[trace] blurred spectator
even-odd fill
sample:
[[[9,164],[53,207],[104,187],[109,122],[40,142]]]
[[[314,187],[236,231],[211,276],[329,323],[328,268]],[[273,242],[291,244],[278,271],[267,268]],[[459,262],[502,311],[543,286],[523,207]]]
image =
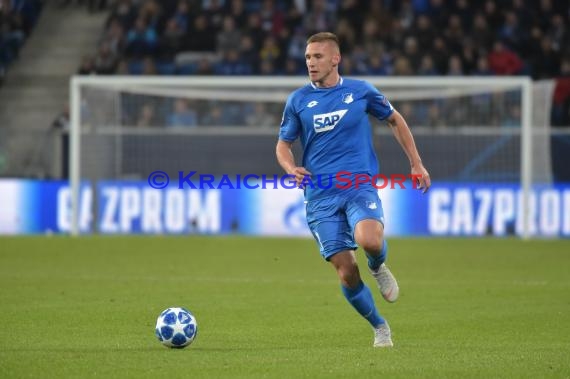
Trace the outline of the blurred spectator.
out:
[[[517,16],[514,12],[510,11],[505,13],[505,19],[503,24],[499,31],[498,36],[507,45],[512,49],[519,49],[526,38],[527,37],[523,34],[527,31],[522,29],[519,25],[519,21]]]
[[[236,28],[235,22],[232,16],[224,16],[222,30],[217,34],[217,38],[216,49],[218,53],[223,54],[229,50],[240,46],[241,38],[241,31]]]
[[[110,19],[116,19],[122,26],[124,30],[129,30],[133,25],[137,15],[137,10],[132,0],[117,0],[113,9],[111,13]]]
[[[354,30],[356,34],[360,25],[362,25],[364,15],[358,0],[340,0],[340,3],[337,9],[337,13],[336,15],[339,19],[344,19],[348,22],[350,29]],[[342,48],[342,51],[345,51],[345,48],[350,48],[347,46]],[[340,20],[337,26],[337,29],[340,24]],[[358,37],[358,35],[355,36]]]
[[[476,68],[473,73],[473,75],[482,76],[486,76],[493,75],[493,72],[490,70],[487,57],[482,56],[478,58]]]
[[[306,72],[305,71],[296,60],[290,58],[286,60],[285,65],[284,74],[289,76],[302,75]],[[347,63],[346,62],[343,58],[343,64]]]
[[[471,34],[471,39],[473,43],[473,47],[477,50],[482,51],[480,50],[488,51],[491,49],[493,40],[495,39],[493,32],[489,26],[485,17],[482,13],[476,13],[473,22],[473,26]]]
[[[216,40],[216,36],[215,32],[209,24],[207,18],[204,14],[200,14],[195,19],[193,25],[189,30],[185,40],[185,49],[193,51],[215,51]]]
[[[177,53],[181,51],[183,47],[184,39],[185,32],[180,23],[173,17],[167,21],[165,29],[163,34],[160,39],[158,57],[164,60],[173,60]]]
[[[445,41],[446,41],[447,49],[452,53],[456,54],[460,53],[463,45],[463,41],[465,40],[465,36],[461,19],[457,14],[452,14],[449,19],[447,27],[444,31]]]
[[[265,76],[271,76],[279,74],[272,60],[264,60],[261,62],[260,69],[260,73],[258,74]]]
[[[228,124],[221,105],[214,103],[210,107],[207,113],[203,117],[199,125],[208,126],[226,126]]]
[[[446,44],[444,39],[440,37],[436,37],[436,38],[433,42],[433,46],[431,51],[431,55],[433,59],[435,68],[439,73],[444,73],[448,71],[448,58],[450,53],[448,52]]]
[[[365,49],[367,54],[371,54],[379,49],[382,49],[384,45],[381,38],[380,39],[379,30],[375,19],[368,18],[364,21],[363,30],[362,28],[363,33],[362,37],[361,44]]]
[[[474,47],[470,38],[466,38],[463,44],[460,59],[461,57],[461,63],[465,74],[471,74],[475,70],[477,63],[478,54]]]
[[[157,70],[156,65],[152,57],[145,57],[142,62],[142,75],[155,75],[157,74]]]
[[[135,26],[128,31],[126,42],[126,53],[132,56],[139,56],[152,55],[155,51],[158,44],[158,39],[156,31],[146,20],[145,17],[139,16],[135,22]]]
[[[506,114],[504,118],[501,122],[501,126],[506,127],[517,127],[517,128],[521,126],[521,117],[520,106],[518,105],[512,105],[510,106],[509,106]]]
[[[267,111],[265,103],[260,102],[256,102],[253,106],[253,110],[247,113],[245,120],[246,125],[250,126],[259,127],[274,127],[277,125],[277,121],[273,115]]]
[[[541,40],[539,54],[534,57],[532,61],[532,76],[536,79],[544,79],[552,76],[553,75],[558,76],[560,65],[560,55],[552,48],[552,42],[548,36],[544,36]]]
[[[400,6],[397,17],[400,21],[401,25],[406,29],[410,29],[414,23],[415,17],[415,13],[412,1],[408,0],[403,0],[405,1],[401,1]]]
[[[415,37],[409,36],[404,41],[404,49],[403,53],[410,61],[414,71],[417,71],[420,63],[420,59],[421,55],[419,50],[417,40]]]
[[[418,46],[421,51],[425,52],[432,43],[436,35],[436,32],[431,23],[431,21],[427,15],[420,15],[416,20],[416,25],[413,30],[413,34],[417,41]]]
[[[212,64],[210,60],[206,58],[202,58],[198,63],[196,69],[196,75],[212,75],[215,73],[215,69]]]
[[[407,76],[414,75],[414,73],[410,62],[408,58],[407,58],[403,56],[398,58],[397,58],[395,62],[394,63],[394,68],[393,75],[398,76]]]
[[[263,41],[261,49],[259,53],[259,58],[263,61],[268,60],[274,62],[279,60],[281,56],[281,52],[276,42],[275,37],[268,35]]]
[[[497,8],[496,2],[493,0],[487,0],[484,5],[483,12],[484,12],[484,16],[490,28],[494,33],[497,32],[500,27],[503,23],[503,17]]]
[[[570,56],[563,58],[560,67],[560,76],[557,81],[553,98],[552,123],[555,126],[570,126]]]
[[[358,71],[357,73],[356,70],[354,62],[351,56],[343,56],[339,67],[341,75],[346,76],[354,76],[358,75]],[[305,72],[303,69],[303,73]]]
[[[146,103],[140,108],[136,124],[137,127],[152,127],[161,124],[157,122],[156,113],[153,103]]]
[[[307,38],[302,28],[297,28],[294,32],[289,43],[287,54],[289,58],[295,59],[301,61],[305,61],[305,54],[306,40]]]
[[[355,29],[351,26],[347,18],[341,18],[337,24],[336,28],[335,33],[339,39],[341,51],[346,55],[351,53],[353,46],[357,43],[357,39]]]
[[[1,40],[1,46],[3,49],[3,55],[9,59],[14,60],[18,57],[18,53],[26,38],[26,35],[24,30],[23,21],[20,15],[16,12],[11,10],[11,6],[9,0],[4,0],[0,5],[2,6],[0,16],[1,28],[0,32]]]
[[[122,59],[118,62],[115,74],[120,75],[128,75],[129,73],[129,69],[128,62],[126,59]]]
[[[250,35],[243,35],[239,44],[239,48],[240,48],[239,52],[241,59],[247,62],[250,62],[253,73],[259,73],[259,51],[255,48],[253,40]]]
[[[430,76],[441,75],[437,71],[434,66],[434,63],[432,58],[430,55],[426,54],[426,55],[422,56],[420,66],[418,70],[418,75],[426,76]]]
[[[123,26],[117,18],[112,18],[109,23],[100,41],[100,44],[107,43],[113,54],[118,55],[122,54],[124,48],[125,38],[125,31]]]
[[[171,127],[192,127],[197,126],[198,120],[197,114],[194,110],[189,108],[188,100],[184,99],[177,99],[174,103],[172,113],[168,116],[167,125]]]
[[[458,55],[452,55],[449,59],[448,70],[446,74],[449,76],[460,76],[464,75],[464,72],[461,60]]]
[[[367,18],[371,18],[377,21],[377,27],[378,35],[382,40],[386,40],[392,32],[392,21],[394,17],[391,13],[385,6],[382,0],[373,0],[369,2],[369,7],[365,12]],[[399,23],[402,25],[405,23],[401,22]]]
[[[191,19],[190,10],[190,6],[187,0],[179,0],[177,4],[176,10],[172,17],[176,24],[178,29],[185,33],[188,31]]]
[[[381,54],[375,54],[369,58],[367,73],[369,75],[381,76],[385,76],[389,75],[389,70],[385,65]]]
[[[94,60],[94,69],[96,74],[103,75],[109,75],[114,73],[116,67],[117,61],[117,57],[115,53],[111,49],[108,43],[104,43],[100,45],[99,50]]]
[[[137,17],[142,18],[146,21],[147,26],[154,31],[157,32],[161,31],[163,29],[162,20],[163,22],[162,12],[162,8],[160,4],[157,0],[146,0],[142,3]]]
[[[228,14],[232,17],[236,25],[246,25],[248,17],[248,14],[244,6],[244,0],[230,0],[230,9]]]
[[[216,33],[221,30],[222,26],[224,12],[225,0],[202,0],[202,10],[205,15],[207,19],[208,24],[213,28]]]
[[[488,54],[488,61],[490,70],[497,75],[514,75],[519,73],[523,67],[522,62],[518,55],[512,51],[507,49],[501,41],[496,41],[493,46],[493,50]]]
[[[559,52],[563,50],[565,45],[567,50],[570,42],[570,36],[565,24],[564,20],[561,14],[554,14],[551,19],[552,21],[547,32],[548,36],[552,42],[552,46],[553,50]],[[570,5],[568,12],[570,17]]]
[[[96,73],[94,61],[93,57],[89,56],[84,56],[82,59],[80,66],[77,72],[78,75],[89,75],[94,74]]]
[[[313,0],[310,8],[309,12],[305,14],[304,21],[304,28],[307,34],[308,35],[322,31],[327,30],[333,30],[336,21],[336,17],[335,13],[328,9],[327,9],[325,0]]]
[[[219,75],[248,75],[252,74],[252,70],[251,65],[247,62],[243,61],[240,56],[238,50],[234,49],[229,49],[224,55],[222,59],[215,67],[215,73]]]
[[[279,35],[281,31],[284,26],[284,15],[282,11],[278,9],[277,5],[274,0],[262,0],[262,4],[259,13],[261,20],[261,27],[264,31],[264,32],[275,36]]]
[[[254,43],[254,46],[258,49],[261,47],[263,39],[265,38],[266,33],[262,28],[260,15],[255,12],[254,13],[250,13],[248,19],[247,24],[245,28],[245,33],[251,37]]]
[[[69,130],[70,120],[69,104],[66,104],[61,112],[52,123],[52,128],[62,130]]]

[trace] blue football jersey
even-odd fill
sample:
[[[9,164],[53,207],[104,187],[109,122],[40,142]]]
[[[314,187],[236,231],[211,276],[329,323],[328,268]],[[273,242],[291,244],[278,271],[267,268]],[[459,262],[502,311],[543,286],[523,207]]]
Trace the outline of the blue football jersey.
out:
[[[324,179],[333,178],[333,183],[338,172],[363,173],[372,176],[378,174],[378,162],[373,144],[371,126],[368,118],[369,114],[381,120],[388,118],[395,110],[384,95],[367,81],[341,78],[337,86],[326,88],[318,88],[311,83],[293,92],[287,100],[280,128],[279,139],[290,142],[300,138],[303,149],[303,165],[312,175],[313,186],[306,186],[305,196],[309,200],[333,194],[338,190],[335,185],[327,187]],[[317,184],[317,178],[324,178],[322,184]]]

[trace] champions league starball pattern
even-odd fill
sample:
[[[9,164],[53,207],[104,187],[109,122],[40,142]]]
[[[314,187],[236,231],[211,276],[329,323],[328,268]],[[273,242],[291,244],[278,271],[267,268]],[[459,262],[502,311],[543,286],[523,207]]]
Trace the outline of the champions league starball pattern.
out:
[[[197,333],[197,321],[193,314],[188,309],[177,307],[173,307],[165,310],[158,317],[156,325],[155,333],[160,342],[165,346],[172,348],[184,348],[190,345],[196,337]]]

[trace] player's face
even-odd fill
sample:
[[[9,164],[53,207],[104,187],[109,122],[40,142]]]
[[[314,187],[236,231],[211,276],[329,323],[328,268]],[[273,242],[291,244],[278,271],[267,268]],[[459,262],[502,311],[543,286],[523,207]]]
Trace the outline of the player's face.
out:
[[[314,42],[307,45],[305,56],[310,80],[319,87],[328,87],[336,85],[338,78],[338,64],[340,61],[340,54],[335,44],[331,42],[326,41],[324,42]]]

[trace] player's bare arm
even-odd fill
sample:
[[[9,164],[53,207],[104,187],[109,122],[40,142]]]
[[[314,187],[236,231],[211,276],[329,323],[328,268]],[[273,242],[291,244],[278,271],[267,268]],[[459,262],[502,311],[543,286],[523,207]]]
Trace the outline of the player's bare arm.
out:
[[[305,176],[309,176],[312,174],[303,167],[296,166],[293,152],[292,151],[292,143],[287,141],[279,140],[276,147],[276,154],[278,162],[285,172],[290,175],[294,175],[296,182],[298,186],[302,183]]]
[[[394,111],[391,116],[387,120],[389,125],[395,137],[406,154],[410,162],[412,175],[417,175],[419,184],[419,188],[423,189],[423,194],[431,187],[431,182],[428,171],[426,169],[423,165],[412,134],[405,120],[398,111]]]

